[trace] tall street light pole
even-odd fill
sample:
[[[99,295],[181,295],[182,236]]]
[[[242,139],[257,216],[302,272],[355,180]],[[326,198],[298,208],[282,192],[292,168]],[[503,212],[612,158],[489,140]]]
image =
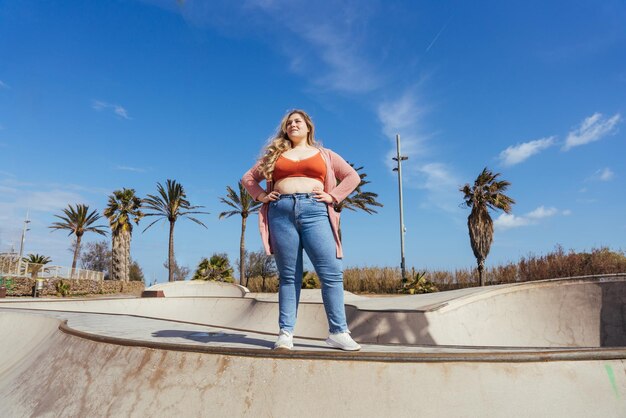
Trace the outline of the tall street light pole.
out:
[[[400,221],[400,231],[401,253],[401,269],[402,279],[405,280],[406,278],[405,252],[404,245],[404,237],[406,230],[404,225],[403,204],[402,179],[402,161],[406,160],[409,158],[401,155],[400,135],[398,133],[396,136],[397,150],[397,156],[392,159],[397,162],[397,167],[392,170],[398,172],[398,181],[399,199]]]
[[[28,225],[31,221],[27,218],[29,218],[29,213],[27,210],[26,218],[24,221],[23,231],[22,231],[20,247],[18,262],[18,269],[17,274],[19,275],[21,271],[21,268],[23,253],[25,238],[26,233],[29,229],[28,230]]]

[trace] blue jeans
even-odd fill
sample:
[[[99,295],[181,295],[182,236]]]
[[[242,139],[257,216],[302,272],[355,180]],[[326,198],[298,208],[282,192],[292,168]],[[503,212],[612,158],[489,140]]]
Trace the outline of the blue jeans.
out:
[[[295,326],[302,282],[303,270],[303,249],[305,250],[314,267],[322,286],[322,297],[329,325],[330,334],[348,331],[344,302],[342,261],[336,257],[336,246],[328,215],[326,203],[315,200],[314,195],[306,193],[281,195],[279,200],[270,203],[268,212],[270,241],[275,257],[280,279],[279,290],[279,328],[293,333]]]

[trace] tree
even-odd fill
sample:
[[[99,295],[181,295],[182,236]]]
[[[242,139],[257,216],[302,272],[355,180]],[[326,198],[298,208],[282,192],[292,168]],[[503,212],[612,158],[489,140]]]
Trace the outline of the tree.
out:
[[[108,218],[112,232],[112,258],[111,275],[113,280],[129,281],[131,260],[130,259],[130,250],[132,235],[133,223],[138,224],[140,220],[144,215],[141,211],[141,199],[135,195],[135,190],[123,188],[122,190],[116,190],[109,196],[108,205],[103,214]]]
[[[476,179],[473,186],[466,184],[459,189],[464,195],[464,202],[466,206],[471,208],[471,212],[468,218],[468,226],[471,246],[477,261],[480,285],[485,286],[484,271],[484,263],[489,253],[493,238],[493,223],[488,209],[497,210],[501,210],[509,214],[515,201],[503,193],[510,187],[510,182],[502,180],[498,181],[497,180],[501,173],[494,174],[485,167]]]
[[[190,216],[196,214],[207,214],[209,213],[195,210],[204,206],[192,206],[186,198],[186,194],[182,185],[174,180],[167,179],[165,188],[158,182],[157,187],[158,195],[149,195],[143,201],[144,207],[152,212],[146,213],[145,216],[155,216],[158,218],[145,228],[144,232],[158,221],[167,219],[169,223],[169,240],[168,263],[167,261],[169,275],[168,279],[170,282],[174,281],[174,266],[176,265],[174,253],[174,232],[175,224],[179,217],[186,217],[198,224],[206,228],[206,225],[194,217]]]
[[[341,212],[344,208],[352,211],[361,210],[369,214],[378,213],[373,207],[383,207],[383,204],[377,201],[378,194],[362,190],[362,187],[372,182],[364,179],[368,176],[365,172],[360,172],[363,168],[362,166],[354,169],[359,175],[361,180],[359,184],[352,193],[341,202],[335,204],[334,208],[336,212]],[[341,240],[341,231],[339,228],[339,236]],[[348,164],[354,168],[353,162]]]
[[[245,236],[246,222],[249,215],[258,212],[262,204],[261,202],[256,202],[243,186],[241,181],[238,182],[239,193],[237,193],[229,186],[227,186],[227,196],[220,198],[221,202],[233,208],[233,210],[226,211],[219,213],[219,219],[227,218],[237,214],[241,216],[240,254],[239,261],[240,285],[247,286],[245,263]]]
[[[179,266],[174,258],[173,263],[171,270],[170,267],[169,260],[166,260],[163,265],[168,271],[171,276],[172,274],[173,280],[168,281],[185,281],[190,272],[189,268],[185,266]]]
[[[209,259],[203,258],[200,262],[191,280],[197,280],[220,281],[231,283],[234,283],[233,273],[233,269],[230,264],[227,254],[223,253],[217,253],[212,255]]]
[[[41,271],[45,264],[52,262],[50,258],[46,256],[38,254],[28,254],[28,256],[22,258],[22,261],[29,264],[29,269],[31,273],[31,276],[33,279],[37,277],[38,273]]]
[[[82,204],[76,204],[74,208],[71,204],[65,209],[63,209],[65,216],[53,215],[61,220],[61,222],[54,222],[49,228],[56,230],[69,230],[68,236],[74,234],[76,238],[76,243],[72,265],[72,274],[74,273],[80,252],[80,245],[83,234],[87,232],[93,232],[101,235],[106,236],[105,226],[101,225],[92,225],[102,217],[94,210],[89,213],[89,206]]]
[[[140,281],[145,282],[144,275],[144,274],[140,266],[137,261],[133,260],[131,260],[129,271],[129,280],[132,281]]]
[[[277,274],[277,269],[273,255],[267,255],[264,249],[254,252],[247,252],[246,250],[245,256],[247,260],[246,265],[246,277],[262,277],[262,289],[265,290],[266,278],[273,276]]]
[[[81,253],[80,260],[81,268],[94,271],[100,271],[105,273],[103,277],[107,280],[111,278],[110,272],[112,261],[112,252],[107,241],[105,240],[94,242],[90,242],[86,244],[86,250]]]

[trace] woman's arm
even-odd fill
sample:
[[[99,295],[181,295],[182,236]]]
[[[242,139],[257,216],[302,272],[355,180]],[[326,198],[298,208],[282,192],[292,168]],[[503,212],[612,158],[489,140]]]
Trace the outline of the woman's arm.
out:
[[[344,160],[341,156],[334,152],[329,150],[331,157],[331,166],[337,179],[341,182],[336,188],[329,192],[328,192],[337,203],[339,203],[352,193],[360,183],[361,179],[357,171]]]
[[[263,196],[266,192],[260,185],[260,183],[264,178],[263,174],[259,170],[260,162],[257,162],[253,167],[244,174],[241,180],[244,187],[248,192],[256,201],[260,201]]]

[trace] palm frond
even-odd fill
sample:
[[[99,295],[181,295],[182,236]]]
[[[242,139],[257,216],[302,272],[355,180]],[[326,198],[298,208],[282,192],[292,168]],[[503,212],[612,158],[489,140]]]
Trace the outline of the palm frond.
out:
[[[335,211],[340,212],[344,209],[347,209],[353,211],[361,210],[369,214],[378,213],[372,206],[377,207],[383,207],[383,204],[377,201],[378,194],[373,192],[363,191],[363,187],[371,182],[365,179],[368,173],[362,172],[363,166],[355,167],[354,163],[349,163],[357,172],[361,180],[359,184],[352,193],[341,202],[335,205],[334,204]]]
[[[189,217],[187,218],[194,222],[208,229],[206,225],[204,223],[197,219],[193,217]]]
[[[218,217],[218,219],[228,218],[235,215],[241,214],[241,212],[237,210],[232,210],[234,211],[229,211],[221,212]]]
[[[144,232],[153,225],[158,222],[164,220],[161,218],[159,218],[157,219],[151,223],[145,228],[144,229],[142,232]],[[152,216],[150,215],[145,215],[148,216]],[[154,215],[156,214],[151,214]]]

